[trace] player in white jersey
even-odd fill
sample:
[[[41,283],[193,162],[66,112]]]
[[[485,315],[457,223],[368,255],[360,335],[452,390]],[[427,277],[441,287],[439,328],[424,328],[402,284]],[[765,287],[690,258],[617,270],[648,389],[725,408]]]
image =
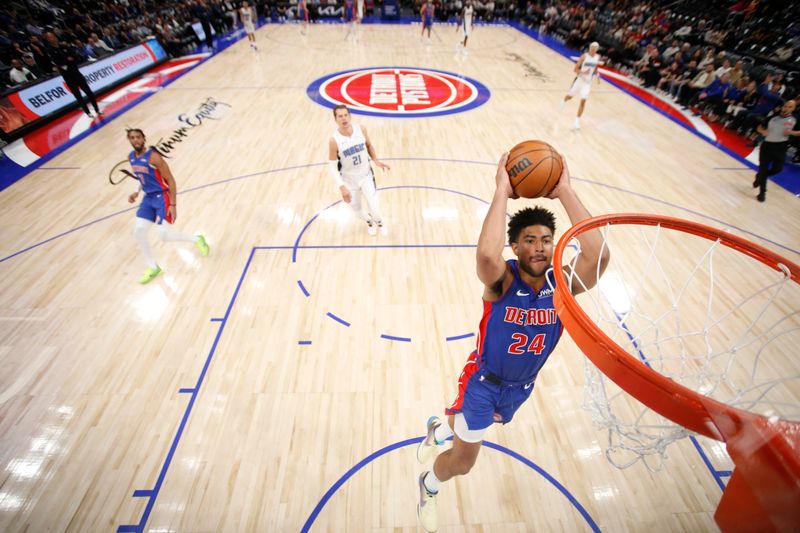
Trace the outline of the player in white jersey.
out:
[[[461,18],[461,28],[464,34],[463,47],[466,48],[469,35],[470,35],[473,23],[473,19],[474,11],[471,0],[468,0],[465,5],[462,11]]]
[[[570,89],[564,98],[561,104],[561,109],[563,109],[565,103],[577,94],[580,94],[581,100],[572,129],[580,129],[580,118],[583,113],[586,101],[589,95],[592,78],[597,76],[598,84],[600,83],[600,78],[597,74],[597,69],[601,62],[601,57],[598,52],[600,43],[592,42],[589,47],[588,53],[582,54],[575,66],[576,77]]]
[[[358,216],[367,222],[369,235],[376,235],[379,230],[385,236],[387,232],[380,214],[374,175],[370,164],[370,160],[383,170],[390,170],[389,166],[378,160],[366,129],[352,123],[349,109],[343,105],[337,105],[333,110],[337,128],[329,142],[329,160],[328,167],[330,176],[338,187],[344,201],[349,204]],[[363,211],[361,201],[363,195],[369,211]]]
[[[250,5],[248,1],[244,1],[239,11],[242,22],[249,41],[251,49],[257,50],[255,35],[255,22],[256,18],[254,10]]]

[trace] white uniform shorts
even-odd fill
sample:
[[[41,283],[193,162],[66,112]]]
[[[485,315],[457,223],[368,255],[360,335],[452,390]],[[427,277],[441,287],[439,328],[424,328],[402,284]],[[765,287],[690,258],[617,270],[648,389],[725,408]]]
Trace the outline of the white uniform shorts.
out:
[[[578,76],[574,81],[572,85],[567,94],[572,97],[575,97],[578,93],[581,99],[586,100],[589,96],[591,85],[591,80],[587,81],[582,77]]]

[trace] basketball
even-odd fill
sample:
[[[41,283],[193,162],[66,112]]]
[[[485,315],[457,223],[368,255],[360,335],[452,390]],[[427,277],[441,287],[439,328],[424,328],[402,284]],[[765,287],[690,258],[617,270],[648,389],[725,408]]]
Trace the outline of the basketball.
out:
[[[550,145],[542,141],[532,140],[519,143],[510,150],[506,166],[513,190],[518,196],[526,198],[537,198],[546,196],[551,192],[558,182],[563,169],[563,162],[560,154]]]

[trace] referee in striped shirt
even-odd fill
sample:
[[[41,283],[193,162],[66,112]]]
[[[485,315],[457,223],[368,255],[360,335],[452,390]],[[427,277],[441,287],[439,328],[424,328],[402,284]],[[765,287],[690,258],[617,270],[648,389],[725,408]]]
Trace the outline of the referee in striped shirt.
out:
[[[767,179],[772,176],[778,174],[783,168],[789,142],[789,136],[800,136],[800,131],[794,131],[796,120],[793,115],[796,105],[795,100],[787,100],[783,105],[779,114],[769,117],[757,128],[759,133],[766,137],[760,147],[759,160],[759,168],[752,186],[760,189],[757,198],[761,203],[765,201]]]

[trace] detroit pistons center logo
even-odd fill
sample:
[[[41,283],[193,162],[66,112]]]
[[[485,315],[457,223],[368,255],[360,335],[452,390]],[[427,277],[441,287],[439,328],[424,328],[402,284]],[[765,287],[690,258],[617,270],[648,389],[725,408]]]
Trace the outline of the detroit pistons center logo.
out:
[[[328,75],[314,81],[307,89],[308,96],[316,102],[330,108],[342,104],[348,106],[353,113],[365,115],[388,117],[428,117],[461,112],[473,109],[485,103],[490,97],[490,91],[477,80],[442,71],[409,67],[382,67],[376,68],[350,70]]]

